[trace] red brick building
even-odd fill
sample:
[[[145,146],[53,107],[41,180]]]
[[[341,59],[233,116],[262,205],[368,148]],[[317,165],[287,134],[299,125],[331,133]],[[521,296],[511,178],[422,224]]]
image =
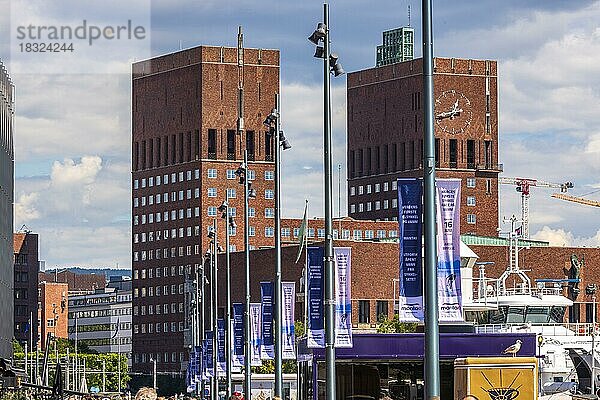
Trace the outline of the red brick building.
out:
[[[422,58],[404,62],[350,73],[347,80],[348,198],[348,216],[359,219],[393,220],[398,218],[396,179],[404,177],[422,177],[423,139],[423,93]],[[498,174],[503,170],[498,161],[498,114],[497,61],[434,58],[434,72],[436,176],[440,178],[458,178],[462,180],[461,233],[491,236],[497,236],[498,220]]]
[[[24,232],[13,234],[14,258],[14,335],[15,339],[22,343],[28,342],[31,349],[31,338],[36,342],[38,335],[37,320],[38,298],[39,244],[38,235],[30,232]]]
[[[39,283],[39,298],[40,306],[38,310],[38,324],[40,327],[40,338],[39,347],[45,350],[46,339],[49,332],[55,337],[68,339],[68,285],[64,283],[56,283],[43,281]]]
[[[184,347],[184,332],[186,325],[184,310],[184,286],[186,269],[199,265],[210,242],[205,232],[215,218],[221,218],[216,208],[229,196],[230,214],[243,216],[244,198],[243,187],[234,173],[243,159],[244,149],[249,150],[249,177],[258,197],[250,200],[251,230],[251,247],[259,247],[258,239],[272,233],[274,222],[264,216],[271,214],[274,206],[273,195],[273,138],[266,131],[263,121],[274,106],[275,94],[279,92],[279,51],[258,49],[200,46],[135,63],[132,67],[132,116],[133,244],[133,371],[149,373],[152,369],[151,358],[158,360],[158,371],[182,371],[186,368],[187,351]],[[243,249],[243,225],[240,218],[231,238],[232,250]],[[239,87],[243,89],[244,120],[240,128],[238,119]],[[221,228],[218,239],[224,244],[225,231]]]

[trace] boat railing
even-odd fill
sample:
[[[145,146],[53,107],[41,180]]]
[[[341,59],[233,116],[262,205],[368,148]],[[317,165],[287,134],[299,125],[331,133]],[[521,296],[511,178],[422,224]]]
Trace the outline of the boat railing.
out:
[[[508,332],[512,333],[527,332],[536,332],[546,336],[590,336],[593,334],[597,336],[600,334],[600,323],[592,324],[594,323],[537,323],[533,324],[529,323],[507,323],[505,324],[490,324],[476,325],[475,328],[476,333],[504,333]]]
[[[474,280],[475,285],[473,285],[473,300],[486,303],[494,303],[499,296],[526,295],[532,295],[540,298],[545,295],[563,295],[563,290],[562,286],[552,283],[548,283],[538,282],[536,286],[530,286],[522,284],[519,284],[513,287],[503,287],[502,282],[498,279],[488,278],[484,278],[484,282],[480,279]]]

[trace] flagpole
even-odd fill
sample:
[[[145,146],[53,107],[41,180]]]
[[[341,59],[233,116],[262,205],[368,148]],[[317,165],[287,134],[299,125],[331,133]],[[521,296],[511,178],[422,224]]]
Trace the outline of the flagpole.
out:
[[[308,322],[308,246],[308,236],[306,233],[304,236],[305,257],[304,272],[305,270],[304,277],[304,319],[305,327],[304,325],[305,332],[307,332]],[[308,200],[305,200],[306,208],[306,214],[308,217]],[[308,219],[307,217],[306,229],[308,232]]]

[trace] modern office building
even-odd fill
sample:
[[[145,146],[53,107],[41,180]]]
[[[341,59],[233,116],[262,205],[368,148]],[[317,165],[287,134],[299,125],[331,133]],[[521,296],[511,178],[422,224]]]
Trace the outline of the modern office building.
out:
[[[13,285],[14,281],[13,272],[13,231],[14,167],[13,122],[15,108],[14,95],[14,86],[2,61],[0,59],[0,318],[3,322],[0,326],[0,357],[12,357],[12,340],[14,332],[13,313]]]
[[[184,307],[184,287],[186,272],[198,267],[209,245],[207,229],[220,214],[216,208],[229,196],[230,215],[237,215],[237,229],[231,229],[231,249],[243,249],[244,190],[235,173],[243,160],[244,150],[248,152],[250,179],[258,197],[249,200],[250,225],[255,232],[267,232],[274,227],[274,220],[265,216],[272,215],[274,190],[273,137],[262,123],[275,105],[275,94],[279,92],[279,50],[199,46],[135,63],[132,67],[132,212],[133,342],[133,372],[148,373],[152,371],[151,359],[157,360],[158,372],[180,372],[186,370],[188,349],[184,345],[185,316]],[[238,120],[239,92],[243,92],[243,120]],[[218,239],[224,244],[225,230],[221,228]],[[250,245],[256,248],[258,239],[251,237]]]
[[[37,316],[38,302],[39,246],[39,238],[37,234],[26,231],[25,232],[15,233],[13,237],[14,253],[14,338],[23,344],[27,342],[30,349],[35,347],[35,343],[38,338]]]
[[[39,292],[38,324],[40,332],[40,339],[38,345],[41,349],[45,349],[48,333],[57,338],[68,338],[68,288],[67,284],[41,281],[38,286]]]
[[[411,60],[414,58],[414,28],[410,27],[401,27],[382,32],[383,44],[377,46],[376,65],[378,67]]]
[[[390,190],[397,178],[423,177],[423,89],[422,58],[350,73],[347,82],[347,104],[348,215],[357,219],[394,220],[398,217],[397,190]],[[489,236],[497,236],[498,222],[498,175],[502,170],[502,165],[498,163],[498,110],[497,61],[444,58],[434,58],[434,69],[436,178],[461,178],[461,233]]]
[[[107,287],[96,289],[94,293],[69,297],[69,321],[68,325],[69,339],[73,340],[77,339],[78,343],[87,345],[91,349],[103,353],[118,353],[127,355],[129,364],[131,360],[132,304],[131,280],[127,277],[120,279],[112,278]]]

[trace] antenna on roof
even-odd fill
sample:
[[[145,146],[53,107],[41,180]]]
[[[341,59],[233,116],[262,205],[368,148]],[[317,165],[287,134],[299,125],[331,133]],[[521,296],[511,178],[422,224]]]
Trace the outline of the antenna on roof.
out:
[[[31,231],[27,225],[25,224],[23,224],[19,230],[19,232],[22,232],[27,234],[31,233]]]
[[[411,24],[411,6],[412,5],[408,4],[408,24],[409,28]]]

